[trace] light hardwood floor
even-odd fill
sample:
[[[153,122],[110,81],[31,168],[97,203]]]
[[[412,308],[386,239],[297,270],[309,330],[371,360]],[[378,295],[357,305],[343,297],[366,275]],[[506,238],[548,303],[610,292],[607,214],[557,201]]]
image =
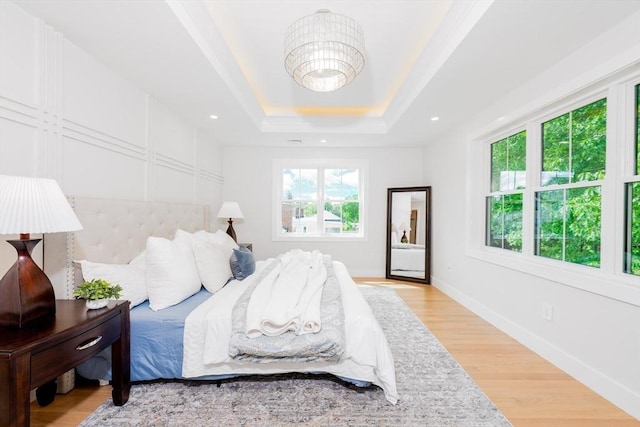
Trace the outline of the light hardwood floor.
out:
[[[375,278],[356,278],[357,283],[386,283],[381,286],[392,286],[405,302],[433,333],[512,423],[515,427],[623,427],[640,426],[640,422],[613,405],[592,391],[448,297],[434,287],[406,283]],[[31,407],[31,426],[76,426],[110,396],[111,387],[81,386],[66,395],[58,395],[51,405],[41,408],[34,402]]]

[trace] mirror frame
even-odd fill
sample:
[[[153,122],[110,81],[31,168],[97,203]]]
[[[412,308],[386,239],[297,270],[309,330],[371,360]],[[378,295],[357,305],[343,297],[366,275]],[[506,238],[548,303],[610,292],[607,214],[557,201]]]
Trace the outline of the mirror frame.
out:
[[[387,212],[386,243],[386,278],[390,279],[421,283],[424,284],[430,284],[431,280],[431,201],[431,186],[417,186],[415,187],[409,187],[387,188]],[[395,275],[391,273],[391,257],[392,207],[392,198],[394,193],[411,192],[425,192],[425,216],[424,220],[425,234],[425,279]]]

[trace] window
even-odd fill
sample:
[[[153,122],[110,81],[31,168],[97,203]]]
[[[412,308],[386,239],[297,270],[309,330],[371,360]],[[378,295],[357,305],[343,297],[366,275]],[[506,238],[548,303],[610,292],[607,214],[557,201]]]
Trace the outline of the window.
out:
[[[624,272],[640,276],[640,181],[626,183],[625,200],[625,234],[624,265]],[[635,124],[634,129],[636,158],[635,165],[635,180],[639,179],[640,171],[640,85],[635,85],[634,108]]]
[[[364,236],[363,221],[363,180],[365,173],[362,162],[337,161],[288,160],[275,162],[274,173],[277,177],[278,196],[276,214],[277,230],[273,235],[280,238],[343,238]]]
[[[491,195],[486,198],[487,225],[485,245],[520,252],[522,249],[522,190],[526,185],[526,132],[522,131],[491,144]]]
[[[540,98],[535,109],[518,111],[508,123],[501,118],[489,122],[469,147],[467,163],[469,177],[467,196],[471,212],[485,212],[485,216],[470,214],[466,219],[466,253],[474,258],[528,274],[637,305],[640,274],[640,70],[625,69],[594,82],[590,87],[581,86],[563,98],[555,97],[552,101]]]
[[[541,187],[554,186],[553,190],[537,191],[535,198],[535,254],[541,256],[594,267],[600,267],[601,199],[600,186],[595,184],[605,178],[607,99],[601,99],[548,121],[542,124],[542,154]]]

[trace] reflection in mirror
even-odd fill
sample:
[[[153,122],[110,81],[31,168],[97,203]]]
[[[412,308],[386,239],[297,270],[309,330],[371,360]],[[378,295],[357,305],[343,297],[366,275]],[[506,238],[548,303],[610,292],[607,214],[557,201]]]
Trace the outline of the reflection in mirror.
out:
[[[386,264],[386,278],[403,280],[428,284],[430,280],[430,209],[431,187],[404,187],[402,188],[389,188],[387,196],[387,241]]]

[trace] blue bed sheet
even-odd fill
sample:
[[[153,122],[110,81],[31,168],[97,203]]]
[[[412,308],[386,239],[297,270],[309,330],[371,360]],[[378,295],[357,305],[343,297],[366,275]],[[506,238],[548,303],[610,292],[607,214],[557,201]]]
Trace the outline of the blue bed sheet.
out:
[[[177,305],[157,311],[150,310],[148,300],[130,310],[131,381],[141,381],[152,380],[161,378],[168,379],[182,378],[183,344],[183,334],[185,320],[189,313],[213,294],[202,288],[199,292]],[[111,351],[110,346],[95,357],[77,367],[77,372],[85,378],[111,380]]]

